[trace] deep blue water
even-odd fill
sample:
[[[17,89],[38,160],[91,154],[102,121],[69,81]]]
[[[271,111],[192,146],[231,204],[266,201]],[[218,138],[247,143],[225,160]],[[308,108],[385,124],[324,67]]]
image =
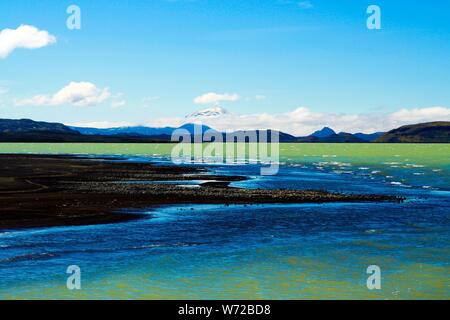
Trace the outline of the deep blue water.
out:
[[[132,298],[149,297],[226,298],[239,297],[292,298],[317,297],[305,289],[305,284],[288,283],[305,274],[305,282],[318,297],[342,297],[344,292],[352,297],[364,297],[364,267],[371,264],[381,265],[386,275],[388,289],[380,297],[394,297],[419,298],[425,295],[441,298],[449,298],[450,191],[433,185],[433,178],[425,182],[423,176],[409,177],[409,185],[393,183],[392,179],[364,168],[351,168],[352,172],[342,173],[333,168],[319,168],[312,166],[282,166],[278,176],[258,177],[259,167],[252,165],[234,165],[230,166],[211,166],[211,170],[221,174],[241,174],[254,177],[248,181],[234,183],[235,186],[251,188],[320,189],[339,192],[376,193],[403,195],[408,199],[403,203],[363,203],[229,206],[221,205],[189,205],[148,208],[147,218],[125,223],[95,226],[44,228],[23,231],[11,230],[0,232],[0,297],[66,297],[65,284],[67,265],[79,265],[83,273],[84,297],[105,298],[109,297]],[[413,283],[402,277],[402,273],[407,274]],[[419,279],[424,272],[429,278]]]

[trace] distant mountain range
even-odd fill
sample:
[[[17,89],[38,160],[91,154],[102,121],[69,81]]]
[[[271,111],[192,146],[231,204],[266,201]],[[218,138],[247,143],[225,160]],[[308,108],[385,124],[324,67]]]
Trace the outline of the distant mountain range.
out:
[[[69,128],[78,132],[85,135],[107,135],[105,136],[120,135],[157,136],[166,135],[171,136],[174,131],[178,129],[183,129],[187,130],[191,134],[195,134],[194,129],[195,125],[190,123],[184,125],[180,127],[167,127],[157,128],[141,126],[127,127],[109,128],[103,129],[95,128],[73,127],[69,127]],[[202,132],[213,129],[203,124],[201,127]]]
[[[193,137],[196,133],[194,124],[189,123],[177,128],[173,127],[154,128],[141,126],[100,129],[94,128],[71,127],[58,123],[39,122],[27,119],[18,120],[0,119],[0,142],[108,142],[120,143],[124,142],[142,143],[157,142],[162,143],[171,141],[171,136],[175,129],[184,129]],[[406,126],[385,133],[379,132],[371,134],[357,133],[353,134],[344,132],[336,133],[333,129],[326,127],[305,137],[298,137],[279,131],[279,141],[294,143],[365,143],[374,142],[397,143],[450,143],[450,122],[433,122]],[[244,132],[248,135],[253,135],[259,138],[262,133],[276,132],[272,130],[255,130]],[[203,125],[202,132],[209,130],[219,133],[213,129]],[[235,134],[242,133],[238,130]],[[225,142],[225,134],[223,136]]]
[[[332,143],[362,143],[373,142],[384,134],[383,132],[379,132],[371,134],[358,133],[354,134],[348,133],[343,132],[337,133],[331,128],[326,127],[321,130],[315,132],[309,136],[297,138],[297,142],[301,142]]]
[[[194,124],[186,124],[178,128],[172,127],[155,128],[138,126],[134,127],[126,127],[102,129],[92,128],[70,127],[72,129],[84,135],[100,135],[111,136],[115,135],[140,136],[157,136],[161,137],[166,136],[170,141],[170,137],[175,130],[180,129],[185,129],[192,135],[194,135]],[[341,142],[356,143],[371,142],[380,137],[384,133],[375,133],[370,135],[359,133],[353,135],[348,133],[335,133],[335,131],[325,126],[322,130],[314,132],[312,135],[305,137],[296,137],[287,133],[279,132],[279,138],[281,142]],[[253,131],[246,131],[247,134],[255,133],[259,138],[259,134],[265,130],[255,130]],[[204,125],[202,127],[202,132],[213,129]],[[242,133],[242,131],[237,131],[234,133]],[[225,134],[222,139],[225,141]]]

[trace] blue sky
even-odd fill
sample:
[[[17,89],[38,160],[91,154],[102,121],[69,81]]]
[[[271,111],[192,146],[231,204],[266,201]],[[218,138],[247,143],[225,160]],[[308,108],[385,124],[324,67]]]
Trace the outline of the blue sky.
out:
[[[450,4],[446,1],[405,1],[399,0],[345,1],[313,0],[309,1],[279,0],[128,0],[65,1],[43,0],[39,1],[3,0],[0,4],[0,30],[17,28],[24,23],[55,36],[57,42],[37,49],[18,48],[0,60],[0,118],[27,118],[76,124],[99,122],[110,124],[149,124],[178,121],[191,112],[218,104],[234,114],[289,114],[301,107],[307,108],[311,119],[320,116],[316,124],[303,118],[297,127],[308,125],[308,129],[325,124],[328,116],[332,125],[344,120],[341,115],[375,115],[381,126],[385,116],[404,110],[416,110],[414,114],[405,114],[405,120],[439,120],[450,115]],[[94,84],[100,94],[107,87],[109,97],[83,106],[51,100],[52,96],[70,84],[81,82]],[[382,30],[366,29],[367,7],[374,3],[382,9]],[[67,8],[72,3],[81,8],[81,30],[70,30],[66,28]],[[212,103],[196,104],[193,99],[208,93],[215,93],[224,99]],[[266,124],[259,116],[246,126],[269,126],[271,117]],[[354,130],[374,130],[379,128],[357,125]],[[36,96],[48,97],[37,104]],[[400,124],[397,113],[396,120],[388,125]],[[233,94],[239,98],[225,100]]]

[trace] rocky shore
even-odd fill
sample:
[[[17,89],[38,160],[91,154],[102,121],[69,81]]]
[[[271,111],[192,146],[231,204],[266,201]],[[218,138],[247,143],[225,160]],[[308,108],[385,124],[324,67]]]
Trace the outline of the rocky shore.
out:
[[[140,218],[139,214],[124,213],[122,209],[138,210],[158,205],[187,203],[196,204],[204,203],[215,204],[295,203],[356,202],[391,201],[402,201],[397,197],[382,195],[337,194],[324,191],[302,190],[273,190],[232,188],[228,186],[230,182],[246,180],[244,176],[219,176],[208,173],[204,168],[176,166],[154,165],[147,163],[117,161],[111,158],[87,158],[70,156],[20,155],[0,155],[0,229],[10,229],[52,226],[81,225],[111,223]],[[198,186],[191,183],[198,180],[203,182]],[[180,184],[169,183],[175,181]]]

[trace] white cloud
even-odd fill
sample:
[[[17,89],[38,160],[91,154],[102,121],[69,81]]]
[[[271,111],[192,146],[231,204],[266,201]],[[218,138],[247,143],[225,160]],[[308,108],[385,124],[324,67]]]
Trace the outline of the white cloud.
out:
[[[142,106],[143,107],[147,108],[152,106],[154,102],[160,100],[160,97],[158,96],[148,96],[150,97],[145,97],[141,100]]]
[[[258,93],[258,95],[246,97],[245,100],[246,101],[254,101],[252,100],[258,101],[262,101],[266,99],[266,96],[264,95],[259,95]]]
[[[0,86],[0,96],[5,94],[9,92],[9,89],[5,87]]]
[[[274,114],[265,113],[241,115],[231,113],[227,113],[219,117],[201,119],[203,123],[215,129],[222,131],[232,131],[242,129],[250,130],[253,129],[273,129],[278,130],[298,136],[308,135],[317,130],[327,126],[332,128],[338,132],[344,131],[345,132],[355,133],[359,132],[370,133],[381,131],[389,131],[404,125],[426,122],[437,121],[450,121],[450,108],[442,107],[437,107],[410,109],[403,109],[397,112],[389,113],[353,114],[324,113],[316,112],[304,107],[300,107],[290,112]],[[153,126],[179,126],[185,122],[186,118],[165,118],[147,124]]]
[[[411,109],[402,109],[389,115],[389,121],[394,123],[398,123],[405,122],[410,123],[429,122],[441,120],[450,120],[450,108],[440,107],[432,107],[430,108],[425,108],[419,109],[421,108]]]
[[[37,95],[28,99],[16,100],[15,104],[19,106],[53,106],[70,105],[80,107],[90,106],[99,104],[110,98],[111,94],[108,88],[101,89],[92,83],[88,82],[72,82],[53,95]]]
[[[227,112],[220,116],[216,117],[207,117],[201,119],[202,123],[220,131],[250,130],[261,129],[270,129],[279,130],[297,136],[306,136],[326,126],[333,128],[337,133],[342,131],[353,133],[361,132],[366,133],[372,133],[382,131],[389,131],[404,125],[436,121],[450,121],[450,108],[444,107],[417,108],[415,109],[402,109],[396,112],[388,113],[354,114],[321,113],[312,111],[306,107],[301,107],[289,112],[274,114],[265,113],[241,115]],[[150,121],[137,123],[123,122],[100,122],[72,123],[72,126],[106,128],[140,125],[144,125],[152,127],[164,127],[168,126],[175,127],[181,126],[187,122],[199,122],[197,120],[187,119],[184,117],[174,118],[163,118]]]
[[[126,105],[126,101],[124,100],[114,100],[113,102],[112,100],[111,106],[114,108],[118,108],[122,107]]]
[[[50,34],[44,30],[40,30],[33,26],[27,25],[22,25],[15,29],[5,29],[0,32],[0,59],[8,57],[15,49],[21,48],[30,49],[34,49],[41,48],[47,46],[56,42],[56,37]]]
[[[220,94],[212,92],[208,93],[206,93],[194,99],[194,103],[199,104],[213,104],[218,103],[224,101],[236,101],[239,99],[239,95],[235,94],[230,94],[226,93],[224,94]]]
[[[117,93],[110,98],[112,98],[111,105],[114,108],[118,108],[122,107],[126,105],[126,100],[123,98],[124,94],[122,93]]]

